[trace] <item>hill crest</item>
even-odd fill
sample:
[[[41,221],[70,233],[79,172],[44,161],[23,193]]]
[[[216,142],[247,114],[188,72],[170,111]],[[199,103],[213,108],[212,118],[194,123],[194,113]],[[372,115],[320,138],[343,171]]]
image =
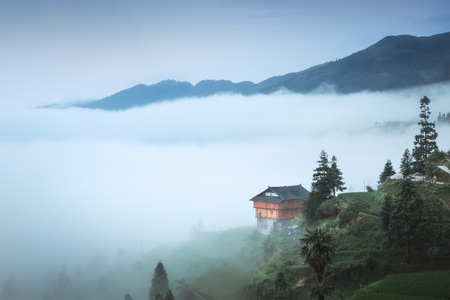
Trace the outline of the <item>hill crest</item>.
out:
[[[89,102],[77,103],[72,106],[110,110],[122,110],[181,98],[194,97],[204,97],[222,93],[239,94],[246,96],[257,94],[270,94],[282,89],[304,94],[318,91],[324,86],[338,93],[346,94],[364,91],[386,91],[426,85],[450,81],[450,32],[425,37],[418,37],[410,35],[387,36],[365,49],[338,60],[311,67],[305,70],[272,77],[258,83],[247,81],[235,83],[228,80],[203,80],[195,85],[185,81],[167,80],[151,85],[139,84],[131,88],[123,90],[102,99]]]

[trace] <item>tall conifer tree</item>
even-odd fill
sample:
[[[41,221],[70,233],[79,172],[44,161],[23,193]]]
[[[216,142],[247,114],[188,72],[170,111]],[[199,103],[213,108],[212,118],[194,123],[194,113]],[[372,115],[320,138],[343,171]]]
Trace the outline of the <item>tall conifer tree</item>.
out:
[[[331,191],[333,196],[335,196],[337,191],[343,192],[346,188],[345,186],[345,182],[343,182],[343,178],[341,170],[337,167],[337,160],[336,156],[333,155],[331,161],[330,171],[330,175]]]
[[[395,174],[395,172],[393,168],[391,160],[387,160],[387,161],[381,174],[380,174],[378,183],[381,184],[385,182],[389,177]]]
[[[151,282],[151,286],[149,294],[149,300],[154,300],[159,298],[161,299],[166,295],[169,290],[169,285],[167,273],[163,264],[160,260],[157,264],[156,268],[154,269],[154,273]]]
[[[400,171],[402,174],[404,178],[412,174],[411,169],[412,157],[411,157],[409,149],[405,149],[404,153],[401,159]]]
[[[436,142],[436,139],[438,135],[435,129],[435,123],[429,121],[430,115],[431,113],[429,108],[430,100],[428,97],[424,96],[420,101],[420,119],[418,123],[421,127],[420,129],[420,133],[415,136],[414,146],[415,146],[412,152],[412,155],[415,161],[413,162],[414,167],[413,171],[416,172],[425,173],[425,163],[429,154],[438,149]]]

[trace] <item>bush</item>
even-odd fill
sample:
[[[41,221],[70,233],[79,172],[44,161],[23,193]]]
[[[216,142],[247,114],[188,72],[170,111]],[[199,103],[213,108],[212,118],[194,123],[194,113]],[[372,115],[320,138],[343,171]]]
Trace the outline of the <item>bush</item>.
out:
[[[335,205],[336,201],[331,199],[323,202],[320,205],[316,210],[315,214],[315,218],[318,220],[325,219],[332,217],[336,215]]]

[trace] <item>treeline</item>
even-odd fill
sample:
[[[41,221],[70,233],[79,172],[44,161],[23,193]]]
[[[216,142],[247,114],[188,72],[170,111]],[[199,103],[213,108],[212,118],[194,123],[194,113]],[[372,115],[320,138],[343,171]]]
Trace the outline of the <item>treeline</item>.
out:
[[[450,124],[450,112],[444,113],[439,112],[437,119],[437,123],[445,123]]]

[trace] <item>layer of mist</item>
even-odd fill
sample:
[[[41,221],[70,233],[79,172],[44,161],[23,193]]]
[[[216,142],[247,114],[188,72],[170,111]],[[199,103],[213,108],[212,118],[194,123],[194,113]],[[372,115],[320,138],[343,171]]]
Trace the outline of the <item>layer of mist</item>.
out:
[[[186,239],[194,226],[201,224],[204,230],[217,231],[256,223],[250,198],[269,186],[302,184],[309,190],[321,149],[336,157],[349,191],[363,191],[367,185],[376,188],[379,174],[389,158],[397,171],[404,149],[413,147],[414,135],[418,133],[419,99],[426,94],[431,100],[432,120],[441,112],[449,112],[450,86],[440,85],[431,87],[391,93],[365,93],[342,96],[333,94],[296,95],[280,93],[276,95],[247,97],[228,95],[174,101],[121,112],[108,112],[84,109],[11,111],[0,113],[0,179],[2,183],[0,219],[2,271],[0,280],[12,272],[21,276],[33,270],[44,270],[49,267],[74,266],[100,252],[112,257],[119,251],[128,255],[139,254],[164,243]],[[450,151],[450,127],[437,127],[439,148]]]

